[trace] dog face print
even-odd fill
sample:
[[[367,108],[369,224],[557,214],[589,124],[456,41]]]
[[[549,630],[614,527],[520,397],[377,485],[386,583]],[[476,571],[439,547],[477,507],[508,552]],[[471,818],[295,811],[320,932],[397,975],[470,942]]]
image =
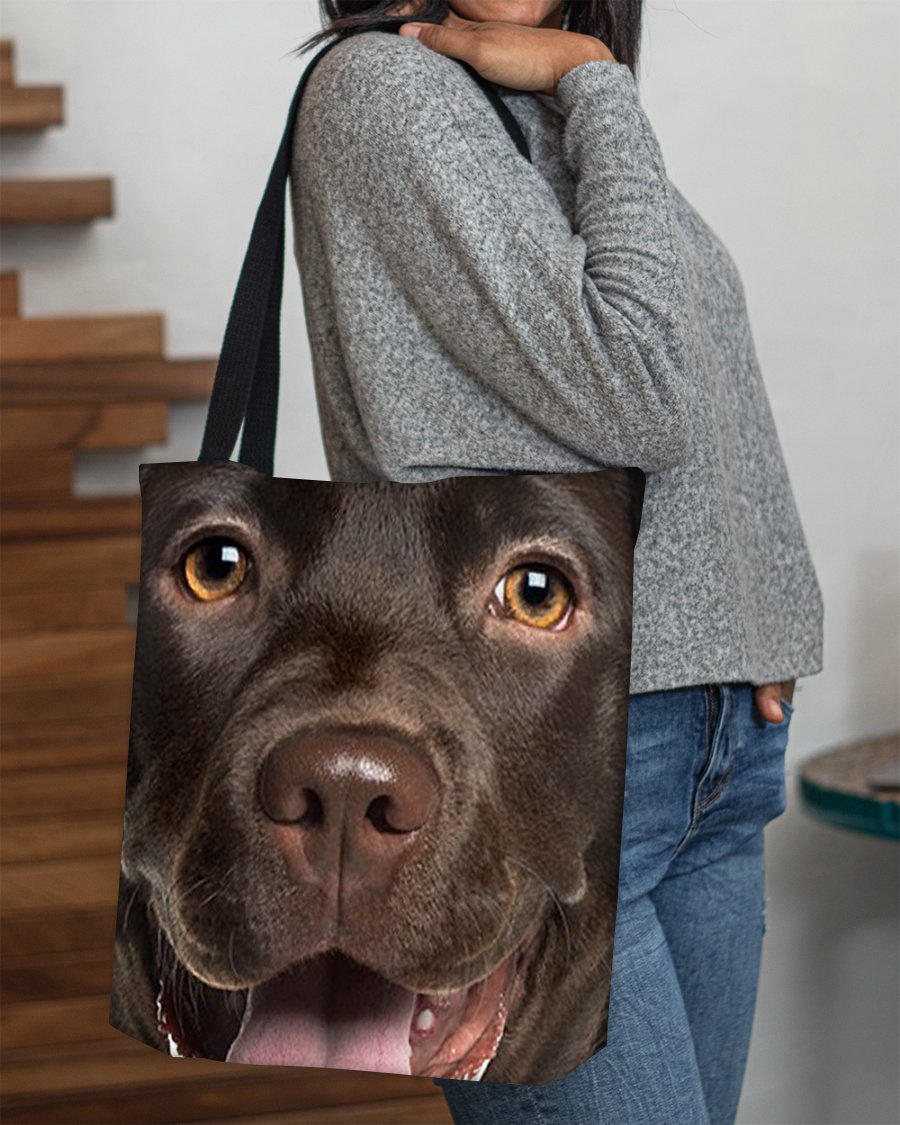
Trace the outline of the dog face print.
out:
[[[163,1051],[237,1062],[383,1071],[423,1076],[540,1083],[562,1076],[604,1044],[615,909],[630,662],[632,562],[643,491],[643,474],[617,469],[585,474],[458,476],[423,484],[318,482],[273,478],[228,461],[141,466],[143,524],[140,595],[111,1023]]]

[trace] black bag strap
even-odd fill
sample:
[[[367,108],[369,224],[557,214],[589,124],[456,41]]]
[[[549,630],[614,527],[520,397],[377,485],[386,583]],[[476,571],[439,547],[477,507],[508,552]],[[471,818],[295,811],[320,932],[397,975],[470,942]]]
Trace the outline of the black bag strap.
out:
[[[311,59],[299,82],[289,110],[286,126],[257,212],[227,322],[206,419],[199,460],[230,460],[243,424],[239,461],[270,475],[273,471],[280,367],[280,319],[286,243],[285,232],[286,192],[295,123],[304,88],[316,65],[342,38],[332,40]],[[484,91],[521,155],[530,160],[529,146],[515,117],[490,84],[470,64],[457,60]],[[394,20],[373,29],[395,32],[403,21]]]

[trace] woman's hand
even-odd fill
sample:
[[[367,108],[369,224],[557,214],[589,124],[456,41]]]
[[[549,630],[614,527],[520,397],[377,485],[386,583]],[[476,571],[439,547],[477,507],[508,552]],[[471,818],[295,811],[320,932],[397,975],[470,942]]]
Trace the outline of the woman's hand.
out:
[[[780,723],[784,717],[780,701],[782,697],[788,702],[792,700],[796,679],[782,682],[776,682],[755,687],[754,692],[754,697],[757,709],[764,718],[773,723]]]
[[[510,88],[555,96],[557,83],[570,70],[581,63],[596,60],[616,61],[608,48],[596,37],[558,29],[525,26],[497,21],[472,21],[461,18],[451,11],[440,24],[411,22],[401,25],[398,34],[416,37],[435,52],[467,62],[487,80]]]

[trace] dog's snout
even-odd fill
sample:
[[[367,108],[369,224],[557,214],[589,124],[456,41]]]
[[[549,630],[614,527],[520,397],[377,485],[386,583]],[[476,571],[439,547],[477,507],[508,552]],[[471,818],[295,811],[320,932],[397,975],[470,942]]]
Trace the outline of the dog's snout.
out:
[[[438,804],[438,777],[426,758],[399,738],[344,728],[321,728],[292,737],[269,751],[259,775],[259,800],[268,819],[275,824],[291,826],[290,833],[279,832],[279,843],[294,877],[303,882],[324,886],[340,881],[345,888],[362,883],[367,891],[386,889],[400,868],[420,847],[422,831]]]

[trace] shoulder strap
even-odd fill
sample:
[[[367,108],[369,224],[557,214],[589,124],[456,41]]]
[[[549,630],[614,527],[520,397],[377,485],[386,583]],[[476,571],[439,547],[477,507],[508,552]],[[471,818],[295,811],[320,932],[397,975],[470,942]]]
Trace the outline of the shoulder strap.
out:
[[[306,83],[317,64],[342,38],[331,41],[311,59],[299,82],[290,106],[286,126],[257,213],[229,314],[207,414],[199,460],[230,460],[243,424],[239,461],[268,474],[273,473],[280,362],[280,317],[286,241],[285,234],[286,189],[296,117]],[[458,60],[487,96],[521,155],[530,160],[528,145],[519,124],[493,87],[468,64]],[[375,26],[377,30],[396,31],[402,21]]]

